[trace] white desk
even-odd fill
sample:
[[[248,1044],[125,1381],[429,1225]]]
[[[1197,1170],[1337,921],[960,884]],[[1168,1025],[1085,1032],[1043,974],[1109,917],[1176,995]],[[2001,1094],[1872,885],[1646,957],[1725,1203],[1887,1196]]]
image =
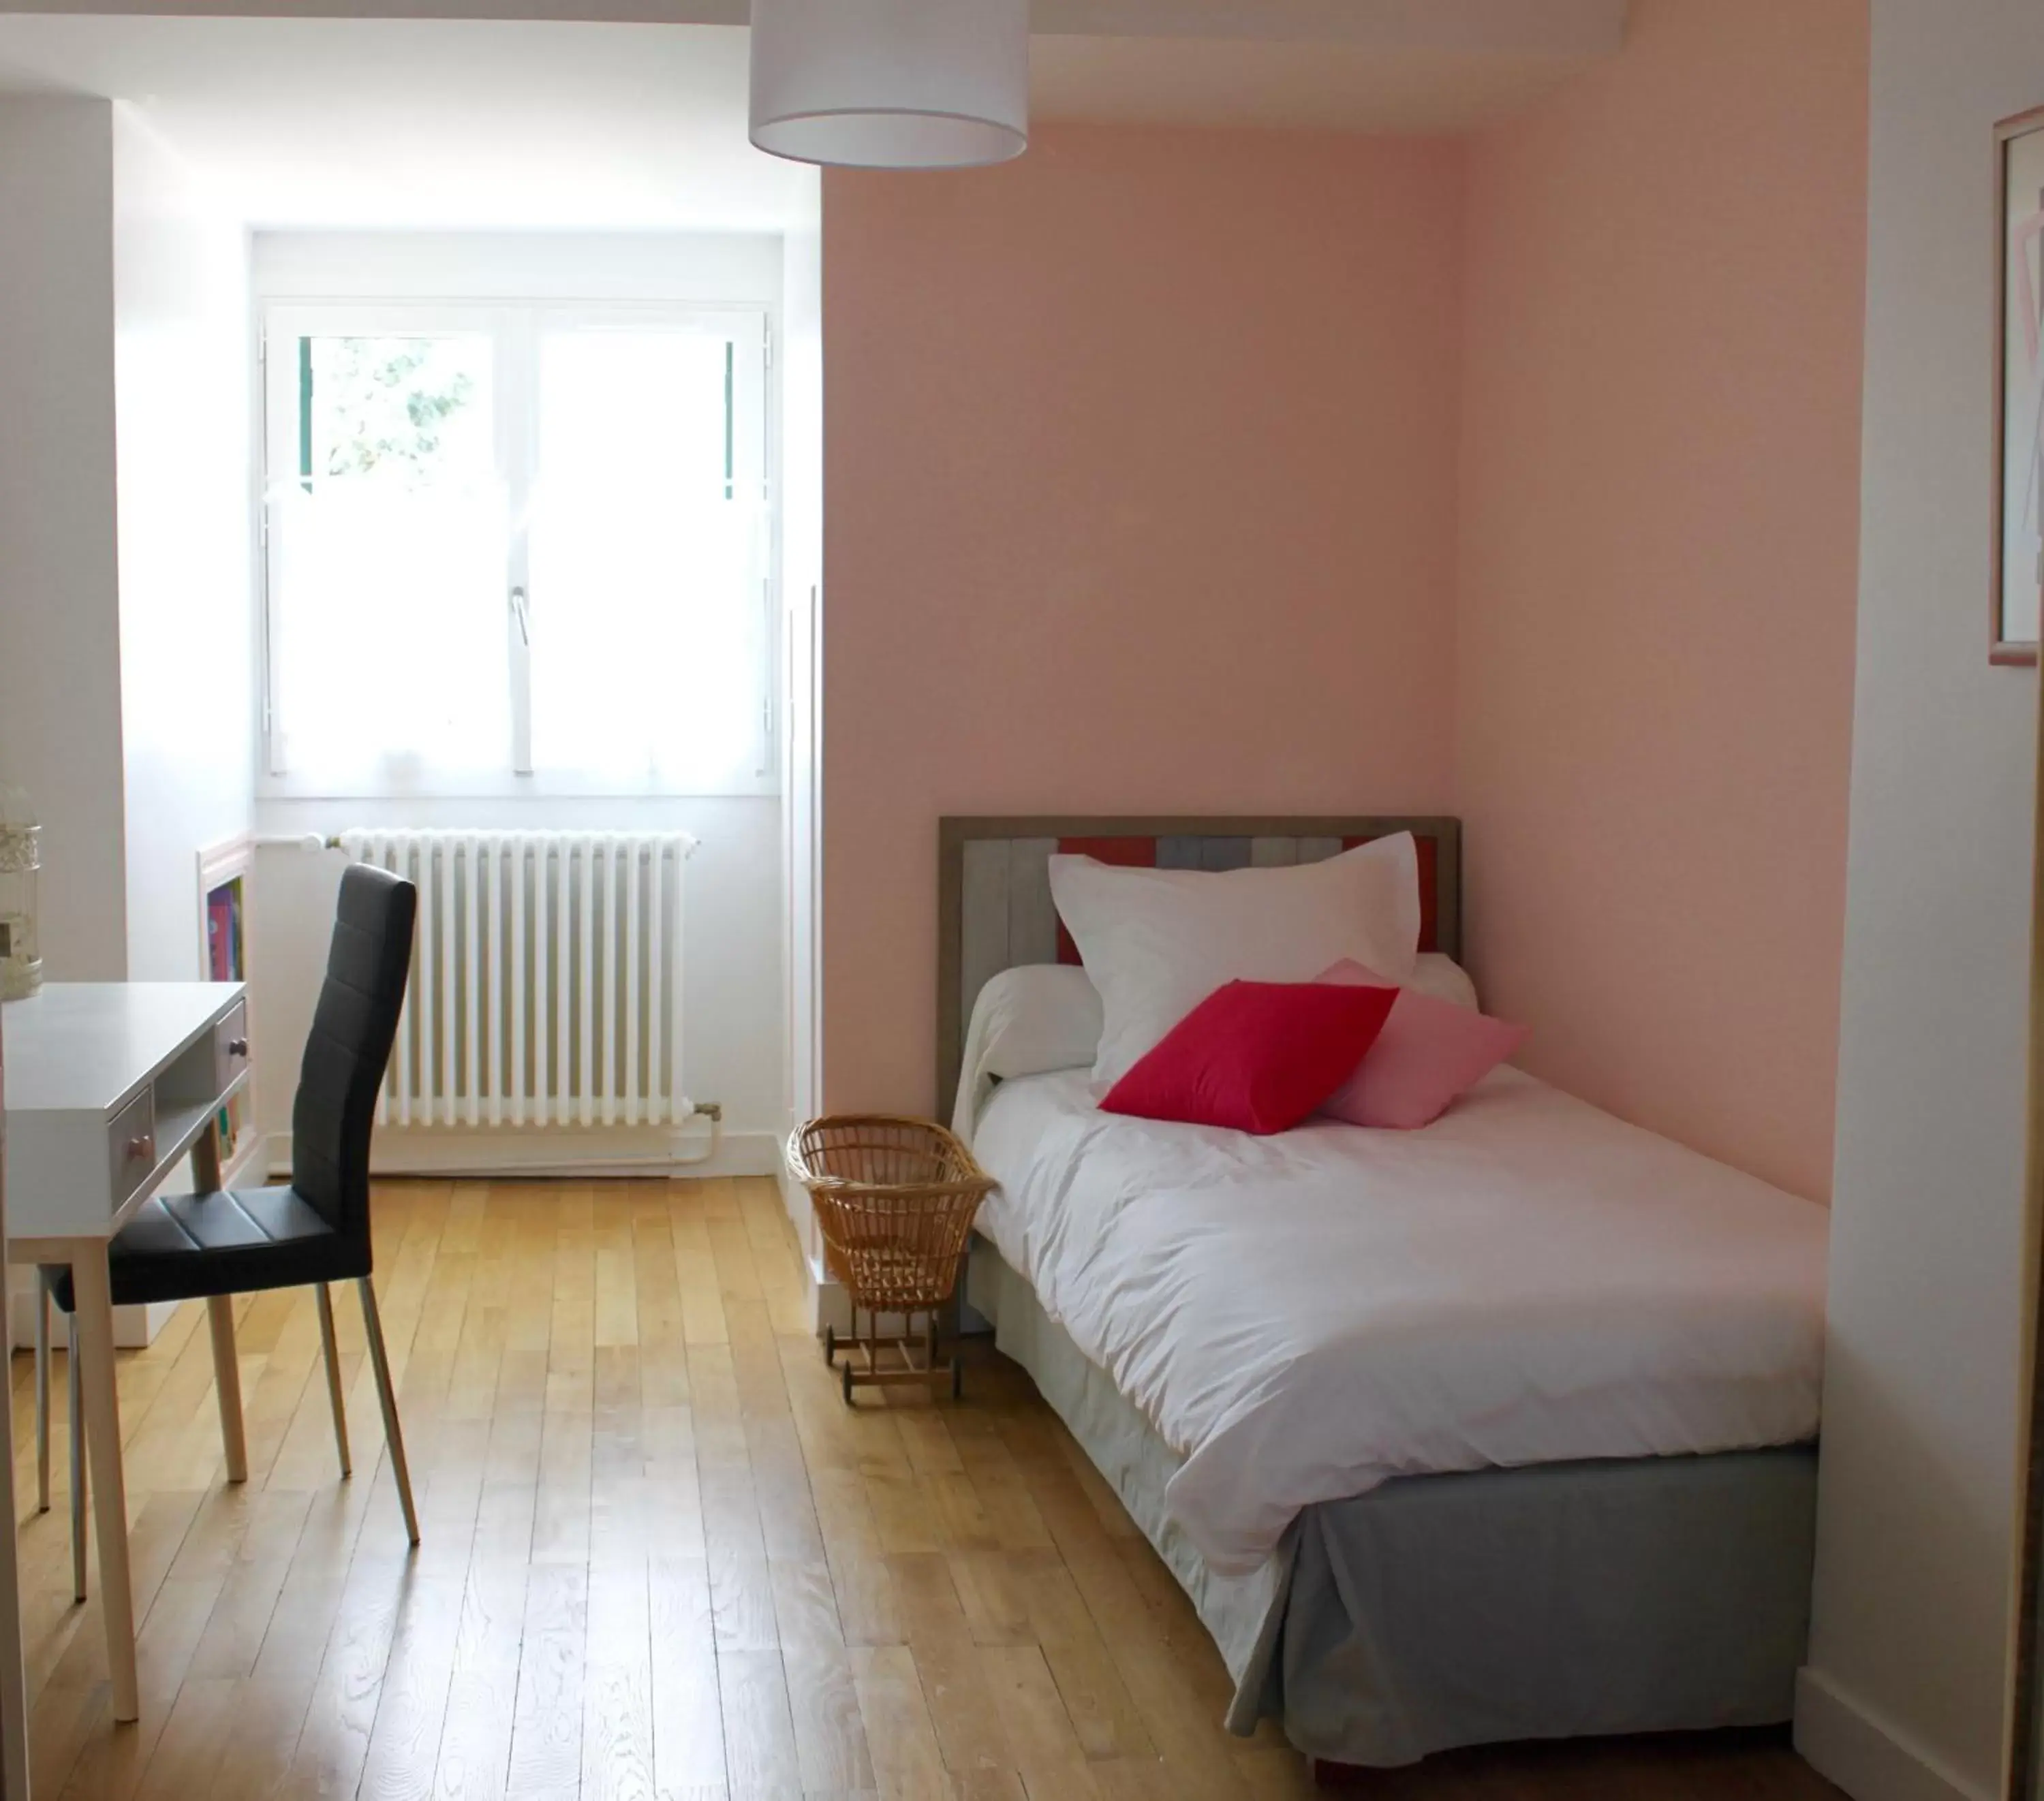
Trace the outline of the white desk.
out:
[[[36,997],[0,1006],[0,1043],[4,1043],[6,1235],[10,1261],[71,1265],[80,1339],[81,1385],[115,1719],[133,1722],[138,1712],[133,1608],[106,1252],[109,1242],[190,1153],[200,1190],[219,1185],[215,1114],[249,1079],[244,988],[240,984],[48,984]],[[223,1420],[240,1421],[238,1381],[232,1357],[230,1314],[224,1366],[218,1321],[213,1332]],[[247,1473],[231,1427],[228,1437],[229,1475],[237,1480]]]

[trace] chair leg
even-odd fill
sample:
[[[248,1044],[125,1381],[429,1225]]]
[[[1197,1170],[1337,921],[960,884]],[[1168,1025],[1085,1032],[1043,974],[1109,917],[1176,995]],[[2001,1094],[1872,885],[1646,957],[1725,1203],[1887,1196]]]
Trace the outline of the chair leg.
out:
[[[209,1297],[207,1303],[217,1401],[228,1481],[244,1484],[248,1477],[232,1296],[218,1295]]]
[[[86,1598],[86,1526],[87,1480],[83,1414],[83,1385],[79,1373],[79,1326],[75,1309],[68,1316],[67,1371],[69,1450],[71,1477],[71,1527],[75,1600],[82,1603]]]
[[[340,1469],[344,1479],[352,1476],[344,1407],[344,1400],[329,1285],[323,1283],[316,1285],[317,1302],[328,1392]]]
[[[386,1438],[409,1542],[415,1546],[420,1542],[420,1534],[378,1306],[371,1277],[359,1277],[358,1285]]]
[[[38,1513],[48,1513],[50,1507],[51,1475],[49,1443],[51,1355],[49,1315],[51,1303],[47,1285],[38,1269],[34,1290],[36,1434]]]

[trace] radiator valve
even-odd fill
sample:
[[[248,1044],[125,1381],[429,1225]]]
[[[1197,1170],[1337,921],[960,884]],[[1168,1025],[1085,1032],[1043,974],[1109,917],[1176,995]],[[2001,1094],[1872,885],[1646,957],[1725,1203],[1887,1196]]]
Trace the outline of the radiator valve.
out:
[[[720,1103],[714,1101],[693,1104],[691,1109],[691,1116],[700,1116],[717,1123],[721,1123],[722,1110]]]

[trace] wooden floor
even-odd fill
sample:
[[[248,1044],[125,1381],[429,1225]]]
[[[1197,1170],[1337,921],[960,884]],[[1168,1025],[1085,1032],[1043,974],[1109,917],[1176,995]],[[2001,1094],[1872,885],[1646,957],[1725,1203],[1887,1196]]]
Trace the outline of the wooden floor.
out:
[[[659,1801],[790,1801],[874,1796],[986,1801],[1253,1801],[1310,1793],[1302,1763],[1274,1733],[1245,1742],[1221,1731],[1224,1672],[1181,1593],[1022,1375],[984,1353],[962,1407],[894,1395],[847,1411],[805,1326],[793,1243],[770,1183],[383,1185],[376,1195],[377,1273],[422,1519],[423,1546],[408,1557],[352,1294],[338,1293],[356,1474],[339,1481],[309,1292],[252,1297],[238,1312],[251,1480],[225,1487],[202,1310],[186,1307],[151,1350],[124,1356],[120,1382],[140,1638],[141,1721],[112,1726],[98,1606],[71,1603],[60,1357],[54,1507],[22,1526],[36,1800],[251,1801],[262,1796],[661,1798]],[[1835,1795],[1779,1746],[1705,1745],[1538,1750],[1458,1758],[1370,1781],[1386,1797],[1821,1797]],[[33,1504],[29,1363],[13,1362],[18,1492]]]

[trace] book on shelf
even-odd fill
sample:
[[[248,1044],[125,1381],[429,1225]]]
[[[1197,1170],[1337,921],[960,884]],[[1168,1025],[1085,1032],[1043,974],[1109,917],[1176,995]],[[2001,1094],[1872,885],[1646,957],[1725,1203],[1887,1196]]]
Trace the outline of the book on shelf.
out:
[[[207,899],[207,939],[209,979],[215,981],[232,981],[233,937],[234,926],[232,890],[225,887],[213,891]]]

